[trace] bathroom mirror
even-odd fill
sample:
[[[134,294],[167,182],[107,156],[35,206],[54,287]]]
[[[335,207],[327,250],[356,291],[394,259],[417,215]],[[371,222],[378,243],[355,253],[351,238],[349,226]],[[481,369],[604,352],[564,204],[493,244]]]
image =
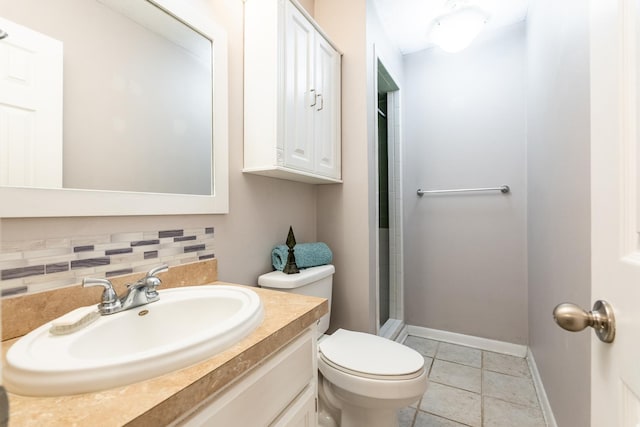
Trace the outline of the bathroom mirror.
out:
[[[0,44],[0,211],[0,217],[187,214],[228,212],[228,156],[227,53],[226,35],[207,15],[206,5],[196,9],[179,0],[20,0],[0,0],[0,28],[9,34]],[[44,52],[33,56],[24,52]]]

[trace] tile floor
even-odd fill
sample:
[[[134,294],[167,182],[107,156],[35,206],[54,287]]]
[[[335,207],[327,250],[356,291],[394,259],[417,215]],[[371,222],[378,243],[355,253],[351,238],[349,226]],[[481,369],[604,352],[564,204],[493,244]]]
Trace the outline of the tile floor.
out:
[[[429,369],[429,383],[426,391],[421,400],[414,405],[403,409],[399,413],[399,427],[546,427],[526,359],[417,337],[409,336],[404,343],[422,354]]]

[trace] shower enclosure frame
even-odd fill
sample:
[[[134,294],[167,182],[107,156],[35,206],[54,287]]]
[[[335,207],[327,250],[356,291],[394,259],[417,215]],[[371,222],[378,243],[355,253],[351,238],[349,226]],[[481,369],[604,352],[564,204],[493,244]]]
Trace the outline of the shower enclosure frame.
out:
[[[374,54],[375,58],[375,117],[373,129],[375,133],[376,148],[375,153],[375,182],[378,183],[379,169],[379,159],[377,147],[379,143],[378,120],[378,100],[379,86],[378,77],[381,73],[389,79],[393,88],[387,91],[387,127],[388,161],[389,249],[389,319],[380,325],[380,237],[377,229],[375,243],[376,268],[375,287],[375,302],[376,333],[381,336],[399,341],[403,341],[406,334],[406,326],[404,320],[404,283],[403,260],[403,229],[402,194],[402,163],[400,113],[400,89],[392,75],[386,70],[383,59]],[[379,224],[380,208],[378,198],[376,196],[376,228]],[[379,187],[376,183],[376,195],[379,191]]]

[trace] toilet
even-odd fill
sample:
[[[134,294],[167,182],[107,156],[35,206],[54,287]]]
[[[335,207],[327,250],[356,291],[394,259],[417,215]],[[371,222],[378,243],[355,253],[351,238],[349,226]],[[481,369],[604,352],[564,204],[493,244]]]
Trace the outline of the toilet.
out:
[[[397,426],[397,410],[418,401],[427,388],[427,373],[425,369],[423,356],[411,348],[387,339],[371,334],[339,329],[331,335],[324,335],[328,328],[331,309],[332,281],[335,270],[334,265],[324,265],[301,270],[298,274],[286,274],[276,271],[261,275],[258,280],[259,286],[264,288],[326,298],[329,304],[329,312],[320,319],[318,325],[318,359],[319,377],[318,392],[320,400],[319,425],[325,427],[391,427]]]

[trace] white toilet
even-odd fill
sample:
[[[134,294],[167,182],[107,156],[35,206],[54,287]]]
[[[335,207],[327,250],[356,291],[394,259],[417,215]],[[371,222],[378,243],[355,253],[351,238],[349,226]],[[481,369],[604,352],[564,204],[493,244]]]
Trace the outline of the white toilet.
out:
[[[328,330],[331,307],[332,282],[335,269],[331,264],[302,270],[297,274],[287,274],[277,271],[261,275],[258,280],[259,285],[264,288],[326,298],[329,302],[329,312],[319,321],[318,328],[319,339],[318,352],[320,410],[319,421],[320,426],[359,427],[388,427],[397,426],[397,411],[402,408],[418,401],[427,388],[427,373],[425,369],[423,356],[409,347],[375,335],[339,329],[331,335],[322,335]]]

